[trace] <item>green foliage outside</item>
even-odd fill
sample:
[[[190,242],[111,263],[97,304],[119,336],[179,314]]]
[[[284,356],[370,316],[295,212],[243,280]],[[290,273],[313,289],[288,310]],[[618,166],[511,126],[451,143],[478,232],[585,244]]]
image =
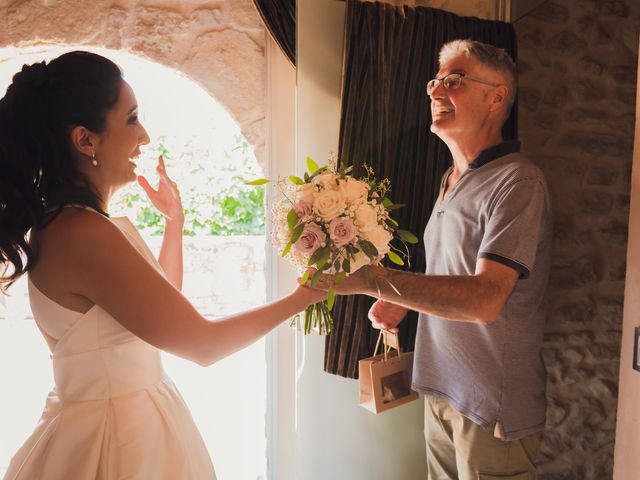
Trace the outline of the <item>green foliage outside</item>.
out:
[[[188,236],[203,235],[229,236],[236,235],[265,235],[265,213],[264,202],[265,188],[245,185],[244,179],[258,176],[256,163],[251,154],[250,145],[241,137],[236,139],[236,146],[226,153],[224,159],[216,159],[216,165],[209,166],[197,154],[185,153],[178,159],[174,159],[165,143],[165,136],[161,138],[153,153],[163,155],[169,175],[178,183],[185,212],[184,234]],[[116,203],[120,210],[124,210],[134,221],[137,228],[153,235],[162,235],[164,230],[164,218],[151,203],[144,192],[136,185],[126,191]],[[148,170],[150,164],[155,168],[155,159],[144,160]],[[153,185],[154,173],[148,173],[148,177]]]

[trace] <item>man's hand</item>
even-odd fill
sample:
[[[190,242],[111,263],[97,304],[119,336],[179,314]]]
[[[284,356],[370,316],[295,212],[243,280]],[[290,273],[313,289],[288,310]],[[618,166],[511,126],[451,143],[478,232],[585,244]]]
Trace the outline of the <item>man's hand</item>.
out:
[[[406,308],[384,300],[379,299],[370,308],[368,316],[372,324],[373,328],[389,330],[394,333],[398,331],[397,325],[404,319],[408,312]]]

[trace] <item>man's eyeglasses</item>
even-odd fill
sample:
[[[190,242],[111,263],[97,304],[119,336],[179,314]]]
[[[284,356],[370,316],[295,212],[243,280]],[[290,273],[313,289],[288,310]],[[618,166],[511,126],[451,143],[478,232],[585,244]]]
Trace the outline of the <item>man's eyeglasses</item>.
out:
[[[435,78],[429,81],[426,86],[426,92],[428,96],[431,96],[432,92],[442,83],[445,89],[453,90],[460,87],[463,79],[473,81],[495,87],[499,85],[491,82],[467,75],[463,73],[451,73],[441,78]]]

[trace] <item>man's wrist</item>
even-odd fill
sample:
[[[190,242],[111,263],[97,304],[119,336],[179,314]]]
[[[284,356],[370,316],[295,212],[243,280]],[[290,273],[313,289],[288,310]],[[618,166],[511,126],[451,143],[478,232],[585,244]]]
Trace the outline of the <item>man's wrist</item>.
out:
[[[384,267],[376,266],[364,266],[364,275],[365,283],[364,287],[365,291],[363,292],[367,295],[375,297],[380,298],[382,292],[381,289],[381,280],[383,277],[385,269]]]

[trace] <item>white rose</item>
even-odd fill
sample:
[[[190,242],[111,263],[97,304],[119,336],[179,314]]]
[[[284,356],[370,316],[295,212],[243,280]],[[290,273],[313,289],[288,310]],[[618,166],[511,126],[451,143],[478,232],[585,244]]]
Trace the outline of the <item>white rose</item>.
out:
[[[337,177],[334,173],[330,172],[326,172],[321,174],[320,174],[315,177],[311,180],[311,184],[318,186],[322,189],[336,190],[338,188],[337,181]]]
[[[366,232],[375,228],[378,226],[378,216],[375,208],[371,204],[365,203],[358,206],[355,211],[355,223],[358,228],[361,232]]]
[[[364,266],[371,264],[371,259],[367,255],[360,251],[358,251],[350,261],[350,272],[353,273]]]
[[[366,201],[368,193],[368,185],[364,182],[351,178],[341,180],[339,185],[345,196],[347,204],[352,205],[358,204]]]
[[[382,226],[377,226],[377,227],[362,234],[362,238],[369,241],[375,246],[378,251],[378,255],[383,255],[390,251],[389,242],[393,239],[393,234]]]
[[[346,206],[344,196],[339,190],[324,190],[319,192],[318,192],[313,203],[313,211],[325,221],[329,221],[336,217],[344,212]]]
[[[316,190],[313,184],[309,183],[307,183],[298,186],[296,190],[296,201],[303,201],[309,204],[312,204],[316,193]]]

